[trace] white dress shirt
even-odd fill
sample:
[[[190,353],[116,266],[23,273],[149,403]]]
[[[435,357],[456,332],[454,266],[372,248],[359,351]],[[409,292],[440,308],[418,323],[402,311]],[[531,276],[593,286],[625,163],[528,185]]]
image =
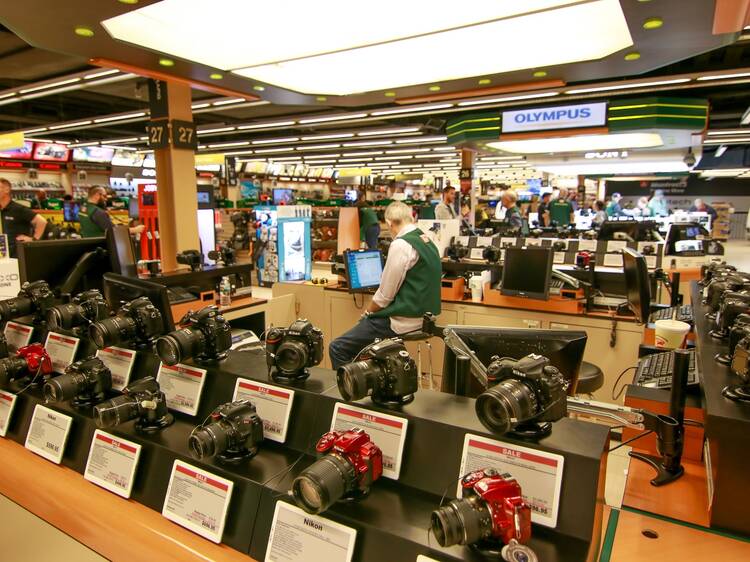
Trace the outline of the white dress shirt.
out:
[[[401,287],[407,273],[419,261],[419,256],[416,250],[406,241],[402,239],[404,235],[416,229],[415,224],[410,224],[402,228],[390,246],[380,285],[373,298],[374,303],[384,309],[392,303]],[[396,316],[391,316],[390,321],[391,328],[397,335],[418,330],[422,325],[422,318],[416,318]]]
[[[452,205],[449,205],[442,201],[435,207],[435,218],[438,220],[448,220],[457,218],[455,210]]]
[[[500,220],[504,220],[507,209],[503,206],[501,201],[498,201],[495,211],[495,219]]]

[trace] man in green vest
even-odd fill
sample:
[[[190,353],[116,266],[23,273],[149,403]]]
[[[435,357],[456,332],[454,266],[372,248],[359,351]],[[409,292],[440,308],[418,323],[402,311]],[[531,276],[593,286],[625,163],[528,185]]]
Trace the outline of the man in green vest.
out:
[[[94,186],[89,189],[87,203],[81,208],[79,213],[80,233],[83,238],[103,236],[108,229],[113,225],[111,218],[106,210],[106,190],[100,186]],[[144,224],[129,228],[131,234],[138,234],[145,230]]]
[[[549,204],[549,211],[550,225],[553,226],[565,227],[574,222],[574,209],[567,197],[568,195],[567,190],[560,189],[558,197]]]
[[[396,337],[403,334],[419,331],[422,325],[422,318],[425,313],[439,314],[441,309],[441,261],[437,247],[425,234],[414,225],[410,207],[401,202],[393,202],[386,208],[385,220],[394,239],[390,247],[378,290],[357,325],[331,342],[329,346],[329,355],[334,369],[350,363],[362,349],[376,340]]]

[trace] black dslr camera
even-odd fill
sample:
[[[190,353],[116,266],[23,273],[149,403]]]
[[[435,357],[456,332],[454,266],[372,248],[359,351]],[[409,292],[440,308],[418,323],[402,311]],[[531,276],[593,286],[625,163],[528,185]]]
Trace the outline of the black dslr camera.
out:
[[[0,321],[4,322],[32,314],[34,323],[41,323],[45,318],[47,310],[53,305],[54,299],[54,294],[50,289],[46,281],[25,282],[16,297],[0,301]]]
[[[482,254],[483,259],[490,263],[496,263],[500,261],[502,257],[502,249],[496,246],[491,246],[484,247]]]
[[[280,382],[291,382],[305,380],[309,375],[308,368],[319,364],[323,357],[323,334],[321,330],[315,327],[307,319],[298,319],[287,328],[271,328],[266,337],[266,355],[269,372],[272,378]]]
[[[466,246],[464,246],[458,243],[452,243],[446,250],[446,257],[454,261],[459,261],[469,255],[470,249]]]
[[[566,392],[569,384],[557,368],[551,365],[548,358],[533,353],[519,359],[493,357],[487,369],[488,389],[478,396],[475,405],[477,416],[484,426],[494,433],[501,434],[511,432],[520,437],[534,438],[548,434],[551,430],[550,422],[557,421],[567,414]]]
[[[735,349],[740,341],[750,334],[750,314],[740,314],[734,319],[734,323],[729,330],[728,343],[728,348],[726,352],[717,354],[714,357],[717,362],[724,365],[731,365]]]
[[[741,379],[741,384],[737,385],[728,385],[722,391],[723,396],[734,401],[750,403],[750,335],[740,340],[737,344],[732,355],[732,359],[730,367],[734,374]]]
[[[214,250],[208,252],[208,258],[216,262],[221,262],[225,266],[233,265],[236,261],[236,250],[232,247],[221,245],[218,249]]]
[[[74,297],[71,303],[54,306],[48,309],[46,316],[47,323],[49,328],[55,330],[61,329],[66,330],[74,330],[80,334],[87,328],[88,324],[102,320],[109,316],[109,308],[100,291],[94,289],[80,293]]]
[[[99,358],[94,357],[75,362],[67,367],[64,374],[50,379],[44,384],[43,391],[46,402],[62,402],[72,400],[73,407],[84,408],[104,400],[106,393],[112,389],[112,379],[110,370]]]
[[[121,391],[123,395],[101,403],[94,407],[93,412],[96,425],[100,428],[112,428],[135,419],[135,430],[144,433],[151,433],[167,427],[173,423],[174,418],[168,411],[165,394],[161,391],[158,381],[154,377],[150,376],[137,380]]]
[[[359,353],[360,360],[340,367],[337,372],[337,380],[339,391],[346,401],[358,400],[370,395],[373,403],[386,407],[393,407],[410,403],[414,398],[414,394],[418,389],[418,378],[417,367],[400,339],[394,338],[375,342]]]
[[[186,250],[175,255],[177,263],[189,266],[191,271],[197,271],[203,268],[203,256],[199,250]]]
[[[249,249],[250,237],[250,233],[248,227],[251,217],[250,213],[245,211],[241,211],[232,214],[230,218],[234,227],[234,231],[230,240],[230,243],[235,250]]]
[[[189,448],[192,456],[197,459],[215,457],[221,462],[229,464],[236,464],[255,455],[264,438],[263,431],[263,422],[256,412],[255,406],[248,400],[240,400],[219,406],[210,415],[210,422],[196,427],[192,432],[189,438]]]
[[[190,311],[180,321],[181,328],[158,338],[155,343],[155,350],[160,359],[167,365],[175,365],[191,358],[195,358],[198,363],[208,363],[224,359],[232,345],[231,328],[229,324],[219,312],[218,307],[213,305],[205,307],[197,312]]]
[[[89,336],[97,347],[101,349],[121,344],[133,343],[138,346],[145,347],[149,345],[155,337],[161,334],[163,330],[163,324],[162,315],[147,297],[140,297],[121,306],[115,316],[93,323],[89,327]]]

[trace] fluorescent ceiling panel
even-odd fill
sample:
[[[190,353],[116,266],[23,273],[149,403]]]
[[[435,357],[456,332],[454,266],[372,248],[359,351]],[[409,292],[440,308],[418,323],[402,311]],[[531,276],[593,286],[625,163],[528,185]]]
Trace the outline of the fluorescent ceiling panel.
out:
[[[664,142],[660,134],[656,133],[624,133],[620,134],[586,135],[563,137],[489,142],[487,146],[508,152],[522,154],[532,154],[611,150],[629,148],[651,148],[663,146]]]

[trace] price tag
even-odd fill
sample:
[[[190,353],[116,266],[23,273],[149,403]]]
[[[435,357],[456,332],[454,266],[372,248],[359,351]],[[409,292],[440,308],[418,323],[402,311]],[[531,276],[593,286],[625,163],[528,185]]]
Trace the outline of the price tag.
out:
[[[370,436],[373,442],[383,451],[383,476],[397,480],[399,478],[408,420],[338,402],[335,406],[330,430],[343,431],[355,428],[364,429]]]
[[[501,246],[504,246],[509,244],[513,247],[515,247],[517,243],[517,239],[512,237],[501,237],[500,242],[501,242]]]
[[[126,387],[129,383],[131,374],[136,357],[135,351],[117,347],[108,347],[97,351],[96,356],[110,369],[112,376],[112,388],[119,391]]]
[[[648,269],[656,269],[657,265],[657,256],[655,255],[646,255],[648,256],[644,256],[647,264]]]
[[[471,248],[469,258],[472,259],[482,260],[483,258],[483,253],[484,249],[482,248]]]
[[[28,345],[31,340],[33,332],[33,327],[26,325],[17,323],[12,321],[8,321],[5,326],[4,333],[10,351],[14,352],[19,349]]]
[[[72,423],[72,417],[60,413],[41,405],[36,404],[25,443],[25,447],[31,451],[59,465],[62,459]]]
[[[531,238],[529,239],[525,239],[525,246],[528,247],[539,247],[543,244],[541,239],[535,239]]]
[[[554,264],[565,264],[566,252],[562,251],[564,252],[554,252],[553,261]]]
[[[470,238],[469,236],[458,236],[460,237],[456,237],[456,243],[466,247],[468,247]]]
[[[264,562],[307,562],[311,561],[348,562],[352,560],[356,539],[356,530],[325,518],[307,513],[297,507],[279,500],[276,505]]]
[[[191,415],[197,414],[207,370],[181,364],[170,366],[161,363],[157,376],[157,380],[166,398],[168,408],[180,412]]]
[[[161,515],[172,521],[216,543],[221,543],[227,512],[233,489],[233,482],[181,461],[175,459]]]
[[[112,435],[97,429],[94,434],[85,470],[84,478],[108,490],[125,498],[129,498],[131,494],[135,475],[141,451],[141,445]]]
[[[486,468],[493,468],[502,473],[509,473],[522,487],[524,500],[530,505],[532,513],[532,522],[555,528],[557,520],[564,461],[564,456],[497,441],[476,435],[466,434],[464,442],[459,478],[473,471]],[[459,482],[457,494],[461,496],[461,487]]]
[[[0,436],[5,437],[6,436],[11,416],[15,407],[17,396],[15,394],[0,390]]]
[[[605,254],[603,261],[603,265],[607,267],[623,267],[622,254]]]
[[[417,562],[441,562],[437,560],[424,555],[418,555],[416,561]]]
[[[289,418],[291,413],[294,391],[289,390],[259,382],[238,378],[234,390],[233,400],[248,399],[255,405],[258,415],[263,420],[264,438],[283,443],[286,438]]]
[[[621,240],[611,240],[607,242],[606,252],[617,252],[627,247],[627,241]]]
[[[578,251],[582,251],[597,252],[597,240],[578,240]]]
[[[482,247],[491,246],[493,238],[490,236],[481,236],[477,237],[477,245],[478,247]]]
[[[80,340],[75,337],[63,335],[53,332],[49,332],[45,344],[45,348],[51,359],[54,371],[62,374],[68,366],[74,361]]]

